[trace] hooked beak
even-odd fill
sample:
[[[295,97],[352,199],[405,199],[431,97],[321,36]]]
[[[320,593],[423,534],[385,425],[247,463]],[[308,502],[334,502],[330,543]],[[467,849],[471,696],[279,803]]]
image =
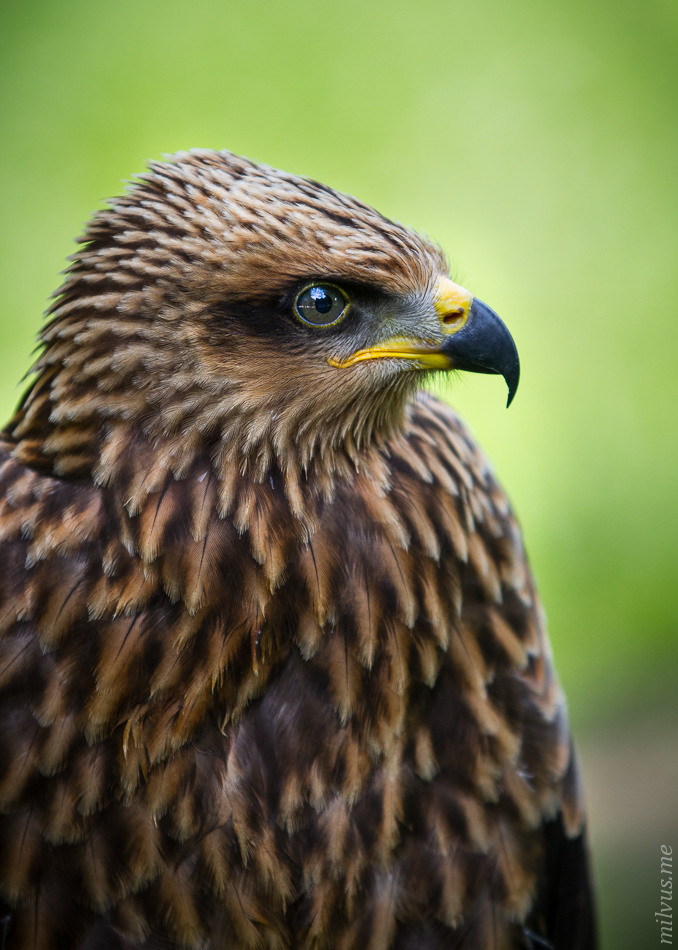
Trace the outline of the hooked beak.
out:
[[[465,323],[461,329],[446,338],[440,350],[451,359],[451,368],[480,373],[503,375],[508,388],[507,408],[511,403],[517,390],[520,376],[520,367],[518,353],[511,335],[505,325],[493,310],[477,298],[474,298]]]
[[[399,337],[392,338],[374,346],[357,351],[340,361],[329,358],[331,365],[344,368],[366,360],[381,358],[398,358],[412,361],[413,368],[446,370],[453,369],[482,373],[503,375],[508,388],[507,408],[511,403],[517,390],[520,373],[519,358],[515,344],[507,328],[495,312],[480,300],[442,275],[438,279],[433,300],[439,327],[438,340],[434,343]]]

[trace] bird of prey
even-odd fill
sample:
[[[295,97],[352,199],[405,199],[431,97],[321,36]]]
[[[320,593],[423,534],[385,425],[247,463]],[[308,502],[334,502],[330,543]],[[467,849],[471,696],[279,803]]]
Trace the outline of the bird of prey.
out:
[[[487,460],[453,410],[423,391],[430,376],[453,369],[504,375],[512,399],[520,371],[514,342],[495,312],[453,281],[439,247],[344,193],[225,152],[194,150],[154,164],[89,224],[49,312],[30,386],[0,437],[0,938],[4,950],[242,950],[351,950],[591,950],[595,943],[580,785],[561,692],[516,520]]]

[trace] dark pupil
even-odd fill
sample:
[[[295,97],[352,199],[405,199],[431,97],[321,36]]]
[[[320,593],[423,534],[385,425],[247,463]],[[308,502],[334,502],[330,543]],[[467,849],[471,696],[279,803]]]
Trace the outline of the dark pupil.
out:
[[[331,310],[333,303],[331,298],[323,288],[315,288],[311,290],[311,295],[314,301],[316,310],[321,314],[326,314]]]

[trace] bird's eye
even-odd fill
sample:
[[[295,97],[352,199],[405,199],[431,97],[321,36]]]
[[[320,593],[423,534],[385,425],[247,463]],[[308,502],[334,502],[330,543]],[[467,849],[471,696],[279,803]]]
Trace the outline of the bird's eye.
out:
[[[324,327],[334,325],[348,312],[349,302],[347,295],[337,286],[323,283],[308,286],[301,290],[295,299],[294,304],[295,315],[305,324]]]

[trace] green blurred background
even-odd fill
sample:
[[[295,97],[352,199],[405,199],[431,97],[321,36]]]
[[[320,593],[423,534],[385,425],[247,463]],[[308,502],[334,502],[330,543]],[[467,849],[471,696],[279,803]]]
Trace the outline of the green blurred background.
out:
[[[549,617],[554,647],[585,766],[605,948],[640,950],[660,944],[653,914],[659,907],[659,848],[662,843],[678,848],[678,665],[676,657],[676,525],[678,282],[676,275],[678,6],[666,0],[630,3],[621,0],[416,2],[218,2],[214,0],[5,2],[0,15],[1,128],[0,181],[2,304],[0,315],[0,411],[4,420],[14,407],[44,306],[86,217],[149,159],[186,147],[224,147],[340,187],[438,239],[450,254],[454,275],[498,310],[514,333],[524,365],[520,393],[507,414],[502,380],[468,376],[452,381],[444,394],[461,410],[488,450],[519,512]]]

